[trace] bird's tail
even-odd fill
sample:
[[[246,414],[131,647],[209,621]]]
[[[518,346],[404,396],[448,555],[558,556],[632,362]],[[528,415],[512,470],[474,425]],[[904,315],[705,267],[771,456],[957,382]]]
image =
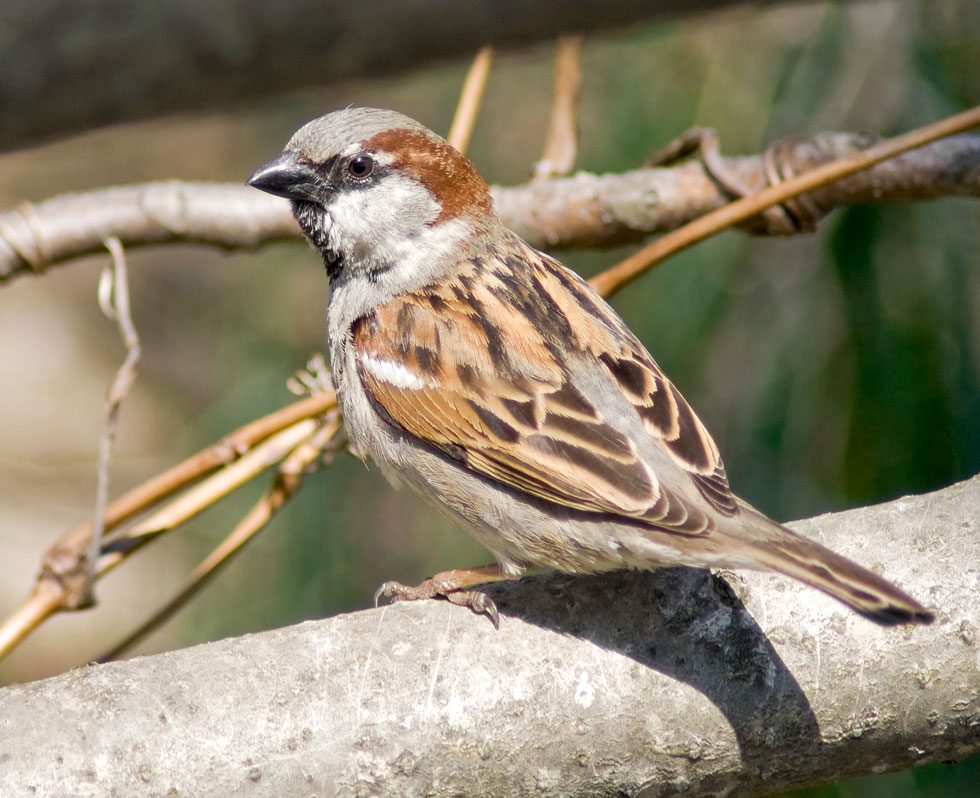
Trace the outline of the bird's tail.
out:
[[[836,598],[860,614],[882,625],[913,623],[930,624],[935,615],[891,583],[849,560],[767,518],[750,507],[741,506],[742,513],[754,515],[775,527],[772,535],[748,543],[756,560],[763,566],[797,579]]]

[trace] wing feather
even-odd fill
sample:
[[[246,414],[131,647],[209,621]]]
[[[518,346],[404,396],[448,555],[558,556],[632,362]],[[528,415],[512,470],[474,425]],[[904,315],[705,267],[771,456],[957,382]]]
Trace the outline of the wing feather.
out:
[[[708,509],[731,515],[737,510],[716,446],[691,408],[617,316],[584,282],[555,262],[526,247],[515,254],[494,252],[446,281],[392,300],[355,324],[353,334],[360,378],[375,403],[401,428],[483,476],[545,500],[573,508],[630,518],[683,534],[700,534],[711,527]],[[634,407],[647,432],[663,447],[675,465],[687,473],[707,504],[702,509],[680,498],[660,481],[628,435],[608,419],[577,382],[567,358],[604,370]]]

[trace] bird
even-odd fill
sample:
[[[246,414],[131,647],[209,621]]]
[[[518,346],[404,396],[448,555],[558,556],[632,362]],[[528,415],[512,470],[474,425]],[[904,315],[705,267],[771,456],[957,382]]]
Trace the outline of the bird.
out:
[[[374,596],[395,601],[442,597],[500,621],[494,601],[476,585],[519,578],[530,569],[552,569],[573,574],[679,566],[776,571],[823,591],[881,625],[932,622],[933,613],[885,579],[767,517],[733,494],[719,449],[698,416],[619,315],[581,277],[509,230],[495,213],[489,187],[470,160],[422,124],[394,110],[348,106],[300,126],[278,156],[255,171],[248,185],[288,200],[301,231],[323,259],[330,286],[326,315],[332,377],[353,453],[376,464],[394,487],[410,487],[469,533],[496,558],[495,564],[441,572],[415,586],[385,581]]]

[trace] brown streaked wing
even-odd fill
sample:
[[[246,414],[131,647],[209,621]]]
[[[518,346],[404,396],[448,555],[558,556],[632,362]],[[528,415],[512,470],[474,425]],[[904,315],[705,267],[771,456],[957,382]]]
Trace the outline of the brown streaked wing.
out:
[[[551,259],[523,246],[519,253],[494,253],[488,269],[476,258],[461,273],[418,294],[401,297],[374,311],[377,324],[360,323],[354,330],[355,347],[360,354],[399,364],[419,379],[414,387],[399,386],[362,367],[361,377],[376,402],[402,427],[482,475],[547,500],[581,509],[629,517],[684,534],[700,534],[712,526],[706,514],[663,489],[651,468],[638,457],[634,442],[608,422],[570,378],[563,351],[579,351],[602,363],[637,410],[647,430],[691,478],[709,505],[727,516],[738,511],[716,446],[696,415],[626,326],[583,280]]]
[[[647,374],[653,387],[647,394],[634,402],[647,430],[662,442],[674,461],[688,473],[701,494],[709,504],[722,514],[732,516],[738,512],[737,500],[731,490],[723,462],[716,444],[692,408],[645,351],[637,345],[630,353],[630,360]]]
[[[638,458],[633,441],[604,421],[600,412],[569,382],[567,372],[537,328],[508,306],[493,307],[491,317],[503,322],[490,331],[477,313],[444,285],[438,313],[428,301],[424,320],[413,327],[411,320],[422,317],[404,306],[422,304],[418,296],[401,297],[373,312],[376,324],[358,323],[354,329],[354,344],[359,357],[359,375],[373,398],[396,423],[415,436],[485,476],[547,500],[580,509],[639,518],[661,505],[659,484],[647,465]],[[365,364],[393,363],[414,377],[407,381],[385,379],[384,371]],[[490,303],[502,303],[493,293],[472,288],[482,313],[490,313]],[[486,335],[500,336],[493,351],[485,346]],[[425,352],[425,363],[418,359],[417,352]],[[440,346],[432,358],[434,341]]]
[[[583,280],[552,259],[542,256],[537,266],[542,286],[566,313],[574,313],[579,337],[597,360],[602,363],[636,409],[649,433],[662,444],[675,463],[687,472],[706,501],[720,513],[731,516],[738,512],[737,500],[731,490],[720,454],[710,434],[687,402],[632,333]],[[586,312],[575,312],[573,305]]]

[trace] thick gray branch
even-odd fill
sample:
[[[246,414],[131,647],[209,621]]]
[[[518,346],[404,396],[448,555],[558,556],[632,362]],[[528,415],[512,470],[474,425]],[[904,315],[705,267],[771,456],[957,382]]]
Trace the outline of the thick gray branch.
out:
[[[382,74],[417,68],[436,59],[472,55],[483,44],[510,46],[550,40],[562,32],[603,30],[670,13],[688,13],[739,2],[734,0],[575,0],[556,4],[551,0],[449,0],[417,2],[402,0],[292,0],[270,3],[259,0],[144,0],[88,0],[83,4],[29,0],[5,0],[0,5],[0,150],[98,125],[187,110],[206,109],[362,75]]]
[[[980,477],[939,492],[801,522],[799,530],[888,575],[938,612],[933,627],[881,629],[813,590],[779,577],[757,574],[726,575],[725,580],[689,568],[579,579],[555,574],[493,589],[503,615],[500,631],[468,610],[439,602],[397,605],[116,664],[81,668],[62,676],[0,691],[0,792],[5,795],[66,796],[421,796],[759,795],[787,787],[932,761],[957,759],[980,749],[980,588]]]

